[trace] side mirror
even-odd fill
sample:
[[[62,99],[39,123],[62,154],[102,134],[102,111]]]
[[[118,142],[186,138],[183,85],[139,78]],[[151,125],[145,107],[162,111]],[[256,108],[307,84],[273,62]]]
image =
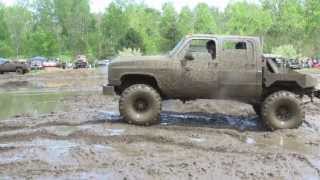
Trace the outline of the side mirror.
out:
[[[194,60],[193,54],[191,52],[187,52],[185,56],[185,59],[190,61]]]

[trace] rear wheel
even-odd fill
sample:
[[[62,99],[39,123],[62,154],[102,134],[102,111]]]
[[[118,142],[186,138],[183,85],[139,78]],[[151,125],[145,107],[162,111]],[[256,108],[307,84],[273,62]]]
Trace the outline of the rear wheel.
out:
[[[24,74],[24,72],[22,68],[17,68],[16,71],[16,73],[20,74]]]
[[[119,109],[120,113],[123,117],[126,122],[138,125],[150,125],[158,123],[160,119],[161,103],[161,98],[158,92],[152,87],[148,85],[142,84],[137,84],[131,86],[127,88],[122,92],[121,97],[119,103]]]
[[[303,105],[301,100],[297,96],[297,95],[291,92],[287,91],[279,91],[272,94],[268,97],[265,100],[261,108],[262,118],[267,126],[272,130],[283,129],[287,129],[298,128],[302,123],[305,119],[305,113]]]

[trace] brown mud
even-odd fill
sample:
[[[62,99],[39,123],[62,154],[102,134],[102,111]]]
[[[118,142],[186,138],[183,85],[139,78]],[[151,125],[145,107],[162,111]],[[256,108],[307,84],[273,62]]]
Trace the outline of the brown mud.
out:
[[[320,101],[318,100],[313,104],[307,104],[307,119],[299,129],[271,132],[266,130],[250,106],[238,102],[198,100],[185,103],[178,101],[164,101],[160,124],[149,127],[144,127],[129,125],[123,122],[118,112],[118,97],[108,96],[103,96],[101,92],[101,86],[106,80],[106,75],[95,71],[82,70],[76,71],[51,72],[24,76],[9,74],[0,77],[0,100],[6,100],[6,105],[12,107],[13,114],[9,112],[10,108],[0,114],[0,179],[30,178],[35,179],[173,179],[320,179]],[[20,108],[14,104],[25,104],[21,101],[33,102],[25,105],[30,108]],[[34,85],[41,83],[40,88]],[[1,107],[6,107],[2,102]]]

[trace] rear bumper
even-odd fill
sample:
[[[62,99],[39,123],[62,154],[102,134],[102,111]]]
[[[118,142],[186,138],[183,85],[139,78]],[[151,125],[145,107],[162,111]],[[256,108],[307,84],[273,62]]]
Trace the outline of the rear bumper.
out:
[[[105,85],[104,84],[102,88],[103,94],[104,95],[115,95],[116,94],[113,86]]]

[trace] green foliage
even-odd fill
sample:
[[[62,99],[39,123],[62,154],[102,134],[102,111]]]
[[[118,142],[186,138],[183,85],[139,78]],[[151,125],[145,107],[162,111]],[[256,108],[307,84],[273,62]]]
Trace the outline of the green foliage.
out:
[[[194,28],[194,32],[197,33],[208,33],[215,34],[218,30],[215,19],[208,5],[204,3],[199,3],[195,9],[195,15]]]
[[[107,56],[105,57],[112,56],[122,47],[119,47],[119,43],[120,39],[126,35],[128,28],[128,18],[124,12],[122,7],[119,5],[115,3],[111,3],[107,9],[102,19],[102,23],[103,43],[103,50],[107,53],[103,55]]]
[[[119,56],[141,56],[142,54],[140,49],[130,48],[126,48],[122,49],[122,50],[118,52]]]
[[[160,46],[163,51],[167,51],[173,48],[177,42],[178,40],[177,21],[177,14],[174,8],[172,3],[165,3],[163,7],[163,12],[162,17],[160,21],[160,31],[161,37],[162,37]]]
[[[79,54],[85,54],[92,59],[115,57],[121,49],[138,49],[141,54],[155,54],[172,49],[179,40],[187,34],[192,33],[233,34],[261,36],[264,40],[264,49],[268,54],[272,51],[288,56],[295,56],[299,54],[306,56],[320,56],[320,0],[259,0],[255,1],[243,0],[231,1],[225,10],[221,11],[204,3],[200,3],[193,9],[184,6],[178,14],[172,3],[165,3],[161,11],[149,7],[141,1],[113,0],[106,9],[104,13],[94,14],[90,12],[90,0],[19,0],[17,5],[7,7],[0,4],[0,57],[11,57],[16,56],[23,57],[38,56],[59,57],[70,60]]]
[[[273,54],[281,55],[282,57],[291,58],[297,58],[298,56],[298,54],[294,47],[291,45],[282,45],[284,46],[280,46],[276,48],[275,47],[272,51],[272,55]]]
[[[186,35],[194,32],[194,23],[193,14],[191,10],[187,7],[183,7],[179,15],[178,20],[177,26],[179,35],[179,38],[181,38]]]
[[[226,9],[225,15],[226,15],[228,20],[227,24],[227,28],[229,32],[229,33],[233,34],[246,35],[256,35],[261,36],[266,34],[270,28],[272,24],[272,20],[270,11],[266,10],[263,10],[260,6],[243,1],[244,2],[237,2],[229,5]]]
[[[59,51],[59,47],[58,42],[54,34],[51,32],[46,31],[40,28],[38,28],[38,29],[29,35],[27,40],[27,44],[29,44],[28,48],[28,55],[32,56],[36,56],[40,54],[47,57],[52,57],[57,56]]]
[[[124,36],[120,39],[119,44],[121,47],[135,49],[144,49],[143,41],[142,38],[139,33],[132,28],[130,28],[127,32],[125,36]]]

